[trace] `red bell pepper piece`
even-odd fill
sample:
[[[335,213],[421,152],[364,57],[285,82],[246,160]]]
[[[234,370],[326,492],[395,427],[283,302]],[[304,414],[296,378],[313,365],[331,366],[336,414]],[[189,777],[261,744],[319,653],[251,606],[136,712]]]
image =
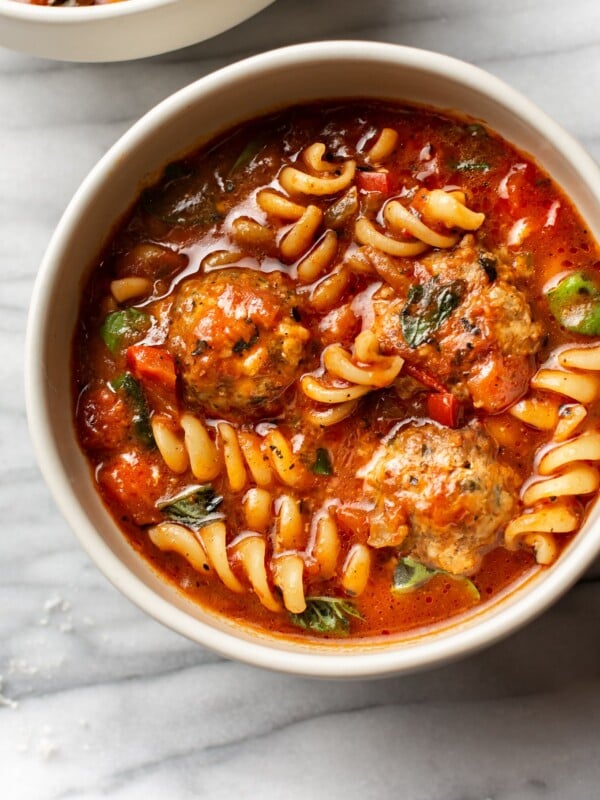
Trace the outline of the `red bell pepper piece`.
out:
[[[407,363],[405,361],[403,368],[403,372],[418,381],[425,386],[437,392],[445,393],[447,391],[445,386],[434,375],[423,369]]]
[[[454,395],[448,392],[430,394],[427,399],[427,407],[430,418],[445,426],[453,428],[458,427],[460,421],[462,409],[460,403]]]
[[[389,173],[385,172],[369,171],[358,171],[356,174],[356,182],[359,189],[366,192],[378,192],[385,195],[391,194],[391,179]]]
[[[133,375],[143,383],[159,384],[172,392],[176,388],[176,373],[174,357],[163,348],[144,345],[132,345],[127,350],[127,364]]]

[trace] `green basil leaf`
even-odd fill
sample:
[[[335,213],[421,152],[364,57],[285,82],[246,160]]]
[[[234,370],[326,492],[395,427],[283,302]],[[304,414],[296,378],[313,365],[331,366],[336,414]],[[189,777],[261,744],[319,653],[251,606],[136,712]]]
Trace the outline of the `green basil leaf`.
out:
[[[140,442],[149,448],[155,447],[155,441],[150,422],[150,414],[149,409],[145,395],[141,385],[131,374],[127,372],[115,379],[110,385],[116,391],[123,391],[133,412],[133,425],[135,433]]]
[[[328,450],[324,448],[317,448],[315,460],[311,467],[312,472],[317,475],[329,476],[333,476],[333,466],[330,454]]]
[[[290,614],[291,622],[298,627],[318,633],[344,636],[348,634],[350,629],[350,618],[364,619],[352,603],[341,598],[321,596],[306,597],[307,608],[301,614]]]
[[[424,343],[448,318],[454,309],[459,305],[465,290],[464,281],[458,280],[447,283],[439,283],[436,277],[423,284],[415,284],[410,287],[406,302],[400,314],[401,327],[403,336],[408,346],[414,349]]]
[[[479,591],[473,582],[467,577],[454,575],[444,570],[430,568],[410,557],[404,557],[399,560],[394,572],[392,583],[392,592],[395,594],[401,594],[418,588],[426,584],[430,579],[436,575],[443,575],[453,580],[462,582],[465,588],[475,601],[480,600],[480,595]]]
[[[141,198],[141,206],[146,212],[168,224],[182,226],[205,225],[214,224],[224,217],[216,211],[214,193],[206,179],[198,175],[186,164],[180,162],[171,164],[166,167],[161,181],[156,185],[143,190]]]
[[[547,300],[551,312],[559,324],[568,331],[588,336],[600,336],[600,279],[589,273],[576,271],[564,278],[552,289],[547,293]]]
[[[105,318],[100,329],[100,333],[104,342],[110,351],[114,353],[120,348],[124,340],[131,341],[147,331],[150,326],[151,322],[149,315],[132,307],[109,313]]]
[[[250,320],[246,320],[247,324],[254,326],[254,332],[248,340],[241,338],[234,343],[232,350],[235,354],[240,354],[247,350],[252,348],[258,341],[260,336],[259,330],[255,323]]]
[[[260,151],[263,147],[266,141],[266,133],[261,133],[253,139],[248,142],[239,154],[229,171],[228,177],[230,177],[235,173],[248,165]]]
[[[214,521],[224,518],[224,514],[216,511],[224,498],[216,494],[213,488],[210,484],[203,485],[190,487],[175,497],[170,498],[157,504],[157,508],[162,511],[166,518],[191,528],[197,529]]]

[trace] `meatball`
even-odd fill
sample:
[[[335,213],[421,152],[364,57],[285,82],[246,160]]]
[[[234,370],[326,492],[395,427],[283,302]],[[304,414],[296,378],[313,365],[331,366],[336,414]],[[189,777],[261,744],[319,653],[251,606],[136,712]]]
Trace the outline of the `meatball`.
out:
[[[296,379],[309,333],[297,320],[296,297],[283,274],[276,272],[265,274],[242,268],[229,268],[211,272],[181,284],[171,311],[167,345],[177,360],[183,384],[186,403],[215,415],[235,418],[239,416],[258,418],[276,412],[281,395]]]
[[[364,471],[366,494],[375,500],[375,509],[371,514],[369,544],[375,547],[395,546],[401,548],[426,565],[464,576],[476,570],[484,554],[496,545],[502,529],[511,518],[516,507],[519,478],[512,468],[496,460],[496,445],[477,421],[461,429],[455,430],[432,423],[404,425],[378,449]]]
[[[462,401],[469,400],[477,407],[492,413],[499,412],[526,393],[534,368],[532,356],[540,346],[541,326],[532,320],[531,310],[525,295],[512,282],[511,270],[497,257],[477,247],[473,237],[468,235],[454,251],[437,251],[419,261],[414,271],[414,279],[401,275],[393,288],[385,287],[374,297],[375,329],[383,353],[398,353],[416,367],[424,368],[434,375]]]

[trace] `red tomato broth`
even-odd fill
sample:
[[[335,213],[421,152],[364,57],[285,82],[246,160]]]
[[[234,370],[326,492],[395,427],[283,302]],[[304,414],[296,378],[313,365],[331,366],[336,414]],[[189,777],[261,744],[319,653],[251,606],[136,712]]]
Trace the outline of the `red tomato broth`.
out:
[[[548,310],[543,291],[548,279],[568,268],[589,267],[600,260],[598,248],[568,200],[535,163],[478,123],[431,111],[365,100],[292,108],[259,121],[242,124],[172,167],[157,185],[147,190],[106,248],[86,286],[74,345],[73,362],[76,427],[106,505],[133,546],[165,577],[202,606],[235,621],[288,637],[313,636],[293,625],[288,614],[267,612],[252,591],[234,595],[212,572],[196,572],[181,555],[157,550],[146,533],[147,526],[162,519],[155,504],[197,482],[189,472],[176,476],[162,463],[159,453],[142,449],[132,425],[123,425],[123,404],[107,402],[106,387],[127,369],[127,346],[111,354],[98,333],[106,314],[120,308],[109,293],[111,280],[138,274],[153,280],[153,295],[126,303],[152,315],[152,328],[129,345],[164,347],[176,292],[185,281],[201,274],[201,260],[212,251],[237,248],[229,227],[231,216],[265,217],[255,203],[258,188],[273,186],[282,163],[298,164],[301,151],[313,142],[323,141],[336,157],[354,156],[357,143],[370,142],[385,125],[398,131],[400,146],[386,167],[394,194],[417,187],[433,189],[458,188],[467,192],[469,207],[487,215],[476,236],[479,245],[496,252],[501,246],[527,260],[534,269],[522,282],[535,319],[543,324],[544,336],[535,362],[541,364],[559,344],[588,339],[563,332]],[[276,420],[285,436],[303,435],[300,458],[311,476],[307,489],[284,491],[300,499],[305,524],[328,503],[336,516],[343,554],[369,537],[362,478],[356,476],[380,441],[399,421],[428,418],[428,392],[422,390],[404,401],[391,389],[378,390],[361,399],[354,415],[336,425],[321,429],[302,423],[308,401],[295,383],[283,393],[282,408],[262,420]],[[374,565],[365,591],[352,601],[364,619],[351,619],[350,637],[369,639],[412,633],[478,609],[537,568],[529,548],[511,552],[499,546],[488,551],[473,578],[482,598],[478,604],[462,582],[440,573],[419,588],[395,595],[390,589],[395,551],[387,547],[373,552]],[[321,314],[304,301],[310,288],[296,285],[302,323],[312,334],[304,349],[299,374],[320,371],[322,347],[337,341],[349,348],[360,328],[360,317],[353,311],[352,298],[383,282],[368,275],[354,275],[335,309]],[[531,473],[535,451],[549,437],[504,414],[494,417],[497,425],[505,418],[511,446],[500,443],[497,459],[513,466],[523,483]],[[233,264],[267,273],[280,270],[294,281],[296,265],[277,259],[277,237],[249,249]],[[222,474],[212,482],[216,493],[222,495],[230,542],[245,528],[239,493],[231,493]],[[312,574],[307,562],[305,595],[343,595],[336,583]],[[333,476],[314,476],[309,470],[319,447],[332,454]],[[131,256],[134,247],[148,243],[167,249],[165,254],[142,263]],[[525,217],[529,233],[521,244],[506,247],[511,229]],[[379,181],[363,181],[362,209],[372,206]],[[150,413],[170,412],[168,403],[148,391]],[[339,253],[353,246],[350,225],[338,231]],[[228,417],[237,428],[254,431],[256,423],[239,414]],[[181,188],[173,172],[191,176],[179,205],[173,202]],[[258,140],[255,151],[237,171],[234,167],[248,144]],[[125,451],[131,462],[115,476],[111,469]],[[484,413],[466,407],[466,419],[489,419]],[[331,198],[310,197],[310,202],[324,208],[331,204]],[[598,409],[594,409],[585,426],[598,425]],[[554,203],[560,203],[552,225],[547,224]],[[243,581],[239,564],[232,560],[232,570]],[[559,547],[567,544],[572,534],[561,535]],[[210,431],[218,417],[206,414]],[[179,389],[175,405],[186,406]],[[504,178],[504,197],[497,196]],[[159,475],[151,487],[150,474]]]

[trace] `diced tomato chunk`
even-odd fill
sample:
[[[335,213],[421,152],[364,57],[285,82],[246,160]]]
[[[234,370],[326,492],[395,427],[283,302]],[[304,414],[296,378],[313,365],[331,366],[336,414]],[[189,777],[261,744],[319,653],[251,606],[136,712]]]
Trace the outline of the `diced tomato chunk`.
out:
[[[366,171],[358,171],[356,174],[356,182],[359,189],[366,192],[378,192],[385,195],[389,195],[392,189],[390,176],[388,172]]]
[[[476,408],[481,408],[490,413],[499,413],[521,398],[528,390],[531,376],[533,372],[531,358],[524,356],[505,356],[498,354],[492,354],[479,367],[469,380],[467,384]]]
[[[171,391],[175,390],[176,382],[176,375],[175,362],[173,356],[163,348],[144,345],[134,345],[127,348],[127,364],[133,375],[143,383],[157,383]]]
[[[109,499],[123,507],[134,522],[139,525],[144,525],[158,522],[162,517],[155,504],[165,492],[165,488],[154,465],[152,458],[139,451],[131,450],[119,454],[103,463],[98,472],[99,483],[109,496]]]
[[[116,449],[126,440],[129,432],[130,415],[124,402],[119,396],[106,387],[87,390],[82,397],[78,407],[79,430],[83,445],[87,448],[96,450],[101,449]]]
[[[440,392],[429,395],[427,399],[427,407],[430,418],[442,425],[453,428],[457,427],[460,423],[462,412],[461,404],[455,396],[449,392]]]

